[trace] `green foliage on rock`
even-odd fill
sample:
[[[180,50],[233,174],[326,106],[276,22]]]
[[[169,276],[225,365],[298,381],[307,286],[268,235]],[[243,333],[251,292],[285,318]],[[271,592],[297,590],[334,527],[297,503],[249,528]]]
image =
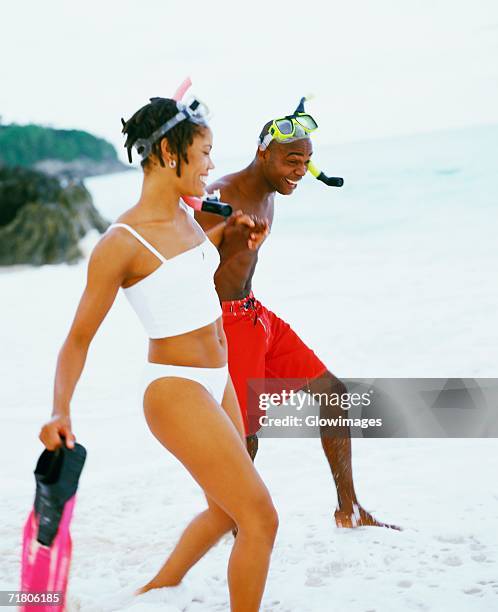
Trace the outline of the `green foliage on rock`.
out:
[[[79,158],[87,158],[94,161],[112,161],[117,160],[116,151],[110,143],[81,130],[64,130],[45,127],[32,124],[26,125],[8,124],[10,125],[0,125],[0,165],[18,166],[29,167],[42,160],[49,159],[56,159],[69,162]]]

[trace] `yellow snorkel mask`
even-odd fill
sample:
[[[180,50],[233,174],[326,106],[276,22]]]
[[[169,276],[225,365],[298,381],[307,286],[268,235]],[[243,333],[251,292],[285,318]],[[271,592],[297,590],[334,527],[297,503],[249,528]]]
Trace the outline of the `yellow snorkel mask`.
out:
[[[266,150],[272,140],[282,143],[289,143],[304,138],[308,138],[319,126],[312,116],[305,112],[304,104],[309,97],[302,97],[296,109],[293,114],[277,119],[273,120],[268,129],[266,135],[260,138],[258,144],[261,151]],[[343,177],[330,177],[326,175],[314,164],[310,161],[308,165],[308,171],[316,178],[328,186],[342,187],[344,183]]]
[[[259,147],[261,150],[265,150],[272,140],[283,143],[289,143],[299,139],[306,138],[312,132],[318,128],[318,125],[310,114],[297,112],[292,115],[287,116],[274,120],[268,129],[268,132],[260,142]]]

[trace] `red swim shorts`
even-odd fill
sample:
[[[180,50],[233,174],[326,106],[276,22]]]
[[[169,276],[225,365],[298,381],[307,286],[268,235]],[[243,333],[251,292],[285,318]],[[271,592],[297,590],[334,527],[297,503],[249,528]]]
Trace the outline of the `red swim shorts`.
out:
[[[256,433],[260,427],[256,415],[248,415],[248,379],[286,379],[285,390],[290,391],[292,386],[288,379],[306,379],[311,380],[323,374],[327,369],[325,365],[291,328],[288,324],[262,305],[250,292],[249,296],[240,300],[222,302],[223,323],[228,343],[228,361],[229,371],[236,391],[242,414],[247,436]]]

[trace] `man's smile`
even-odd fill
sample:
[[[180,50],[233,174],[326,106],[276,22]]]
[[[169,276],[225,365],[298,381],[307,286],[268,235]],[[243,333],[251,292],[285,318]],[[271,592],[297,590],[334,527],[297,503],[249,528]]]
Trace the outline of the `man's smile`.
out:
[[[288,178],[283,179],[294,189],[297,187],[298,181],[294,181]]]

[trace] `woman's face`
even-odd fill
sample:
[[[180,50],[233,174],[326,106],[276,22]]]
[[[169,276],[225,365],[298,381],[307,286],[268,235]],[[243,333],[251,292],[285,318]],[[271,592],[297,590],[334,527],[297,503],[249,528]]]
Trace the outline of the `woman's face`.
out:
[[[208,182],[208,173],[215,167],[210,157],[212,146],[212,133],[209,127],[205,127],[195,136],[192,145],[187,149],[188,164],[182,163],[180,180],[181,184],[181,191],[183,195],[192,196],[201,196],[205,193],[205,188]]]

